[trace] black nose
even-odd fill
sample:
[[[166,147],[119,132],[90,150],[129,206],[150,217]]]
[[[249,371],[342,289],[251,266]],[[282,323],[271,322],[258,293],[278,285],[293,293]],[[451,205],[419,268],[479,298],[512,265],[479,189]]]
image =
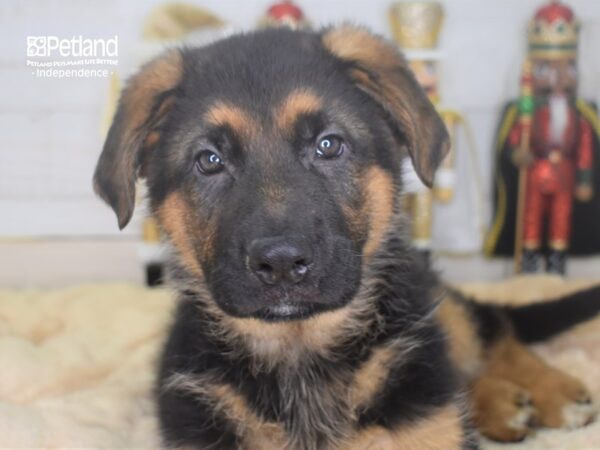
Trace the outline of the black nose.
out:
[[[249,251],[249,267],[263,283],[270,285],[274,285],[285,281],[293,283],[298,283],[304,279],[308,273],[312,262],[312,253],[308,245],[300,239],[295,239],[280,237],[268,238],[257,239],[252,242]]]

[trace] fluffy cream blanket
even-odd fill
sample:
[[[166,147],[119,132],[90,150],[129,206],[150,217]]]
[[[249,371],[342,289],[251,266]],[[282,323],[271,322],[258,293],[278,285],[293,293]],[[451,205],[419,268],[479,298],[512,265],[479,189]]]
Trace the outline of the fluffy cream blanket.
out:
[[[108,284],[83,286],[53,291],[26,291],[0,290],[0,448],[159,448],[151,393],[157,354],[169,323],[173,300],[167,291],[149,290],[127,284]],[[536,350],[551,362],[585,381],[598,400],[600,396],[600,319],[596,319],[546,344],[537,346]],[[547,298],[590,284],[545,277],[528,277],[500,283],[462,286],[465,291],[493,300],[518,303],[540,298]],[[544,430],[523,444],[501,445],[485,442],[484,449],[522,450],[543,449],[600,449],[600,422],[576,431]]]

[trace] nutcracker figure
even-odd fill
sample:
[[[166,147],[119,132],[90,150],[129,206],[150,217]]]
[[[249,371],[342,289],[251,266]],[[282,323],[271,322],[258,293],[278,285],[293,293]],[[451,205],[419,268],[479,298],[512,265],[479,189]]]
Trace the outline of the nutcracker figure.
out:
[[[514,255],[518,272],[530,273],[538,271],[542,256],[546,256],[546,272],[565,274],[567,253],[580,255],[600,252],[600,159],[598,141],[600,125],[594,106],[577,98],[577,54],[579,25],[571,8],[556,0],[538,9],[528,28],[528,54],[522,74],[520,99],[506,106],[497,137],[497,159],[495,193],[495,217],[485,245],[488,255]]]
[[[260,20],[259,25],[261,27],[277,27],[281,26],[288,27],[292,29],[298,29],[309,28],[309,23],[306,19],[302,10],[290,0],[284,0],[284,1],[271,5],[268,9],[264,17]]]
[[[403,51],[416,78],[431,100],[447,127],[454,147],[457,128],[461,125],[467,127],[466,121],[460,113],[441,105],[438,87],[439,75],[439,62],[442,58],[442,54],[438,48],[439,35],[443,21],[443,10],[441,4],[435,1],[401,1],[393,4],[389,11],[390,24],[394,38]],[[453,148],[442,163],[436,174],[433,189],[429,189],[421,183],[413,168],[409,158],[405,158],[403,165],[406,208],[411,220],[411,234],[413,245],[428,259],[432,249],[432,225],[434,201],[448,203],[453,199],[455,178],[454,162],[455,157]]]

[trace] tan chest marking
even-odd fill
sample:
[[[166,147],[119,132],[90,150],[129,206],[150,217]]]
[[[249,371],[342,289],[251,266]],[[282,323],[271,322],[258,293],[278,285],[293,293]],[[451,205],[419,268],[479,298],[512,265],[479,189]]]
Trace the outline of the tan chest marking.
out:
[[[428,417],[412,424],[404,424],[401,428],[394,430],[388,430],[381,427],[370,427],[359,433],[349,442],[345,446],[341,446],[339,450],[458,450],[462,448],[464,438],[460,412],[456,406],[451,405],[440,409]]]
[[[373,397],[378,393],[389,374],[390,366],[396,355],[394,350],[386,347],[375,350],[370,358],[362,364],[362,366],[356,371],[350,393],[350,404],[353,410],[361,407],[365,407],[369,405]]]
[[[356,301],[345,307],[323,313],[302,321],[282,323],[269,323],[253,318],[235,318],[228,316],[221,316],[222,328],[229,331],[230,337],[241,342],[262,365],[271,366],[284,362],[290,364],[301,363],[307,352],[312,352],[326,354],[329,349],[349,336],[355,334],[365,326],[363,319],[366,310],[373,307],[365,302]]]
[[[278,424],[261,420],[250,408],[243,397],[233,389],[230,385],[216,382],[210,376],[194,376],[186,374],[175,374],[169,380],[165,388],[184,391],[197,396],[211,405],[215,412],[227,418],[236,428],[236,434],[242,437],[245,449],[278,450],[285,448],[286,436],[282,427]]]

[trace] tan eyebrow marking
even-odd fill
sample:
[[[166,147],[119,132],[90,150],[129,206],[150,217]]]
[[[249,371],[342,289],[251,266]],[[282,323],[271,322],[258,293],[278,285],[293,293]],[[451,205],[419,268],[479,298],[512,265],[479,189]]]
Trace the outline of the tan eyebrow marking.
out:
[[[308,90],[303,89],[299,90],[296,90],[289,94],[275,112],[275,118],[278,128],[287,132],[294,124],[299,115],[309,113],[313,113],[319,111],[322,106],[321,98]]]
[[[212,106],[205,114],[205,120],[209,123],[215,126],[228,126],[235,132],[242,136],[247,137],[255,135],[259,127],[255,120],[245,111],[239,107],[231,104],[219,101]]]

